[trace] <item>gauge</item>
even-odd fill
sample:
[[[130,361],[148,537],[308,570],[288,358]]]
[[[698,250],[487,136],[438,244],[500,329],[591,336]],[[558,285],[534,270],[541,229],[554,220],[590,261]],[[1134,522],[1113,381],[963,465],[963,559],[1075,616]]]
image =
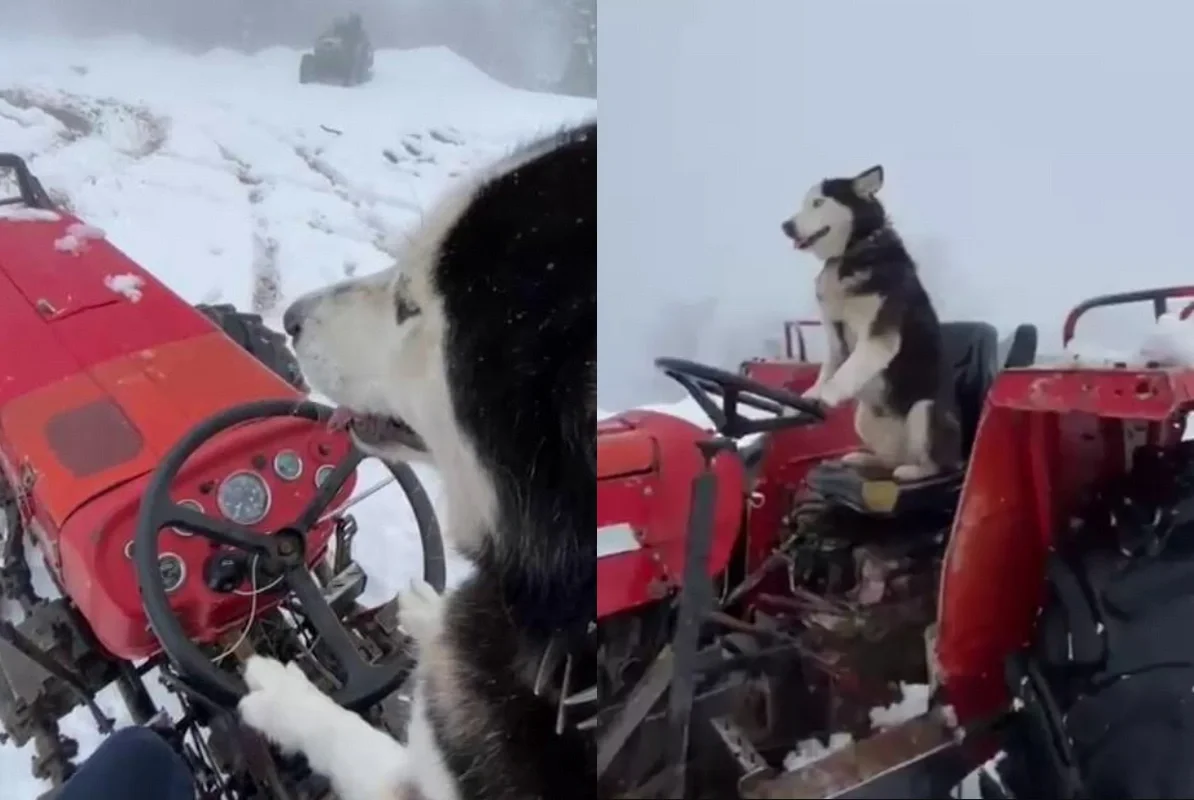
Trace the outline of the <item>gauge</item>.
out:
[[[303,469],[303,463],[299,454],[292,450],[283,450],[276,455],[273,462],[273,467],[276,474],[282,479],[288,481],[292,481],[297,479],[301,476]]]
[[[317,487],[321,487],[334,470],[333,465],[321,465],[315,473],[315,483]]]
[[[217,503],[220,511],[226,518],[240,525],[253,525],[264,519],[270,509],[270,495],[268,487],[263,478],[249,470],[229,475],[221,484],[217,492]]]
[[[201,514],[205,512],[204,508],[201,503],[192,499],[184,499],[176,504],[181,507],[193,510]],[[180,527],[172,527],[171,530],[177,535],[185,538],[193,536],[192,532]]]
[[[125,557],[131,560],[133,558],[134,540],[130,539],[124,546],[123,550]]]
[[[159,570],[164,588],[167,593],[173,593],[181,587],[186,577],[186,566],[182,559],[176,554],[167,552],[160,555],[159,560]]]

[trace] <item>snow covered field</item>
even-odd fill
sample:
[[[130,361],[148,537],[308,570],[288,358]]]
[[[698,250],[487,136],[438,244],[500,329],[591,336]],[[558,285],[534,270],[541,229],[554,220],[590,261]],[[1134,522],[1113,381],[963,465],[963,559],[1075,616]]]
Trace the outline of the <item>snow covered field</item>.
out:
[[[195,58],[127,38],[96,41],[4,40],[0,34],[0,149],[24,156],[52,194],[190,302],[230,302],[276,321],[289,299],[320,285],[387,266],[387,243],[404,234],[452,180],[496,158],[518,142],[595,114],[595,102],[511,90],[443,48],[377,53],[374,82],[353,89],[297,85],[298,53],[274,49],[251,57],[218,50]],[[419,544],[401,491],[389,486],[353,509],[362,528],[355,547],[370,576],[369,599],[383,602],[419,567]],[[45,789],[28,776],[31,752],[0,745],[0,800],[32,800]],[[78,739],[84,756],[99,742],[90,718],[76,711],[64,724],[64,732]],[[365,491],[385,476],[376,462],[364,464],[359,487]],[[126,722],[118,697],[112,691],[100,699],[108,714]],[[434,498],[439,494],[435,474],[420,472]],[[450,577],[461,573],[461,563],[449,564]]]

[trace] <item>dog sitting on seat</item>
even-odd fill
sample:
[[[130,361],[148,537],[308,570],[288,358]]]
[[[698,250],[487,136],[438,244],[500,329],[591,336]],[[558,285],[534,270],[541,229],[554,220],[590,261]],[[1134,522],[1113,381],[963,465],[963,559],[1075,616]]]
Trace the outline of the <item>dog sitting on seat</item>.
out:
[[[855,430],[866,449],[846,456],[843,463],[862,468],[882,467],[900,481],[921,480],[961,465],[961,438],[937,314],[917,274],[916,265],[890,223],[877,194],[883,184],[883,168],[876,165],[851,178],[831,178],[820,181],[808,191],[799,210],[780,226],[797,250],[809,252],[824,265],[816,280],[816,296],[829,345],[816,383],[804,395],[831,408],[855,399]]]

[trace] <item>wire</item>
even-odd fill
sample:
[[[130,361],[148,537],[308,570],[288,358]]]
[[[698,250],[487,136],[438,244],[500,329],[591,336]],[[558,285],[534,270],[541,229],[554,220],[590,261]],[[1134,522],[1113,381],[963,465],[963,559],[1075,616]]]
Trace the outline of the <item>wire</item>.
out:
[[[284,576],[281,575],[269,584],[263,587],[257,587],[258,566],[259,555],[254,553],[250,568],[250,575],[251,591],[232,590],[234,595],[251,597],[251,602],[247,620],[245,625],[235,642],[219,655],[213,659],[213,663],[219,663],[232,654],[242,645],[247,638],[256,620],[259,595],[272,589],[282,582]]]

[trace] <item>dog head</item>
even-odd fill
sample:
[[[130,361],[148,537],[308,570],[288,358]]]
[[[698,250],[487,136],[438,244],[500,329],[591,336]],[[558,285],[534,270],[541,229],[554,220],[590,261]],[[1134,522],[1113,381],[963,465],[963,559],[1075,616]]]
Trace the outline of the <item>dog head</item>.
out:
[[[553,574],[581,569],[579,552],[587,547],[590,572],[595,550],[596,196],[596,123],[560,133],[520,150],[440,203],[407,239],[391,269],[324,288],[298,299],[285,313],[284,324],[309,383],[347,411],[340,413],[362,450],[388,460],[428,459],[437,465],[444,481],[451,517],[445,532],[456,547],[475,555],[488,548],[496,559],[523,562],[520,574]]]
[[[781,225],[782,232],[791,239],[796,249],[810,252],[822,261],[841,257],[850,246],[872,234],[885,224],[885,212],[876,195],[883,185],[883,167],[876,165],[851,178],[831,178],[820,181],[807,192],[799,210]]]

